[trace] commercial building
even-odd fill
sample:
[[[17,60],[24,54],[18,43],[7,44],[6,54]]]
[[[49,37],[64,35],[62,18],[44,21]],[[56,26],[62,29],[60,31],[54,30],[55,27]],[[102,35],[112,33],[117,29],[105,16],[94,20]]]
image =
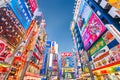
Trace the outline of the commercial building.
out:
[[[0,28],[0,49],[1,47],[0,56],[0,76],[1,80],[5,80],[6,79],[11,80],[36,79],[34,80],[40,79],[40,69],[41,69],[43,65],[43,64],[40,62],[44,60],[44,53],[46,46],[46,40],[47,38],[45,28],[45,21],[42,12],[39,11],[38,6],[36,2],[36,0],[14,0],[9,1],[3,0],[1,1],[0,2],[0,23],[1,21]]]
[[[120,48],[119,49],[120,43],[120,16],[119,12],[120,14],[119,8],[120,10],[119,1],[114,0],[116,1],[110,0],[109,1],[103,0],[77,0],[76,3],[75,7],[73,20],[71,26],[71,31],[73,36],[73,40],[76,45],[75,46],[77,49],[79,56],[80,54],[80,59],[82,71],[79,78],[81,78],[88,79],[92,77],[93,78],[96,80],[99,79],[103,80],[107,78],[112,79],[120,79],[119,65],[120,63],[119,56],[118,56]],[[81,43],[81,44],[79,49],[78,42]],[[83,58],[82,54],[86,55],[85,56],[85,58]],[[76,32],[76,27],[78,28]],[[78,40],[77,38],[76,36],[78,36]],[[89,64],[91,65],[89,68]],[[79,34],[80,32],[80,36]]]

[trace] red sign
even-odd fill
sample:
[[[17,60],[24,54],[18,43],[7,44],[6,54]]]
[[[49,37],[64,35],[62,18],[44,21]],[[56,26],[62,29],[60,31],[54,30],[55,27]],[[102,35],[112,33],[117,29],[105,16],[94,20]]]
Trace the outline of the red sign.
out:
[[[28,0],[30,4],[30,6],[32,10],[33,14],[35,10],[36,10],[37,6],[36,0]]]
[[[4,43],[0,41],[0,55],[5,49],[5,44]]]
[[[62,57],[72,56],[72,53],[70,52],[64,52],[62,53],[61,54]]]

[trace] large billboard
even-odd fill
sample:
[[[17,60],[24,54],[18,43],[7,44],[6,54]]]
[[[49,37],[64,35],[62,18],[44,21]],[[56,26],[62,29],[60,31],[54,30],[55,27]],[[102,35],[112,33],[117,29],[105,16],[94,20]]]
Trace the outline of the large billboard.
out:
[[[83,33],[82,35],[82,39],[84,44],[84,47],[87,51],[95,41],[104,33],[106,29],[104,25],[96,15],[94,12],[93,12],[90,18],[86,27],[86,29]]]
[[[15,14],[25,29],[27,29],[29,26],[31,22],[31,17],[26,6],[24,2],[24,0],[11,0],[10,3],[10,5]]]
[[[81,10],[80,8],[79,16],[77,20],[77,23],[81,30],[81,34],[83,32],[86,26],[86,24],[87,24],[90,17],[92,13],[92,10],[87,3],[83,0],[81,2],[82,6],[81,4],[82,8]],[[81,13],[81,11],[82,11],[82,12]]]

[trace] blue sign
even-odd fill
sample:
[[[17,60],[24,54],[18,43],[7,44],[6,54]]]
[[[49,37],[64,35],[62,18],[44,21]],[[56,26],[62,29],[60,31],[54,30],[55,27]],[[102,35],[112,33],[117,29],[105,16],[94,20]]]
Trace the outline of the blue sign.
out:
[[[51,47],[51,43],[53,43],[51,41],[47,41],[46,43],[46,47],[49,48]]]
[[[10,3],[10,5],[14,13],[17,17],[25,29],[27,29],[29,26],[31,22],[31,20],[32,20],[27,8],[24,2],[24,0],[11,0]]]

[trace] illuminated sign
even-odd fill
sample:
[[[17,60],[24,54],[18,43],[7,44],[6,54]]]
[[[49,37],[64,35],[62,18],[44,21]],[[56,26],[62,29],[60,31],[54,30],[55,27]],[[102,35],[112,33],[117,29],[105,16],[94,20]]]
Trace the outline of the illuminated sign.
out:
[[[61,55],[63,57],[72,56],[72,53],[70,52],[62,52]]]
[[[11,0],[10,3],[10,5],[15,14],[25,29],[27,29],[29,26],[31,21],[31,17],[26,6],[24,2],[24,0]]]
[[[0,35],[8,40],[8,42],[12,44],[12,46],[17,47],[17,46],[22,39],[24,32],[24,30],[22,26],[17,18],[14,14],[13,12],[8,4],[4,5],[4,6],[0,8],[0,17],[1,15],[0,20]]]
[[[90,18],[86,27],[86,30],[84,31],[82,35],[82,39],[84,44],[85,49],[88,50],[91,46],[102,34],[102,32],[103,34],[106,29],[104,25],[100,20],[95,13],[92,13],[91,17]]]

